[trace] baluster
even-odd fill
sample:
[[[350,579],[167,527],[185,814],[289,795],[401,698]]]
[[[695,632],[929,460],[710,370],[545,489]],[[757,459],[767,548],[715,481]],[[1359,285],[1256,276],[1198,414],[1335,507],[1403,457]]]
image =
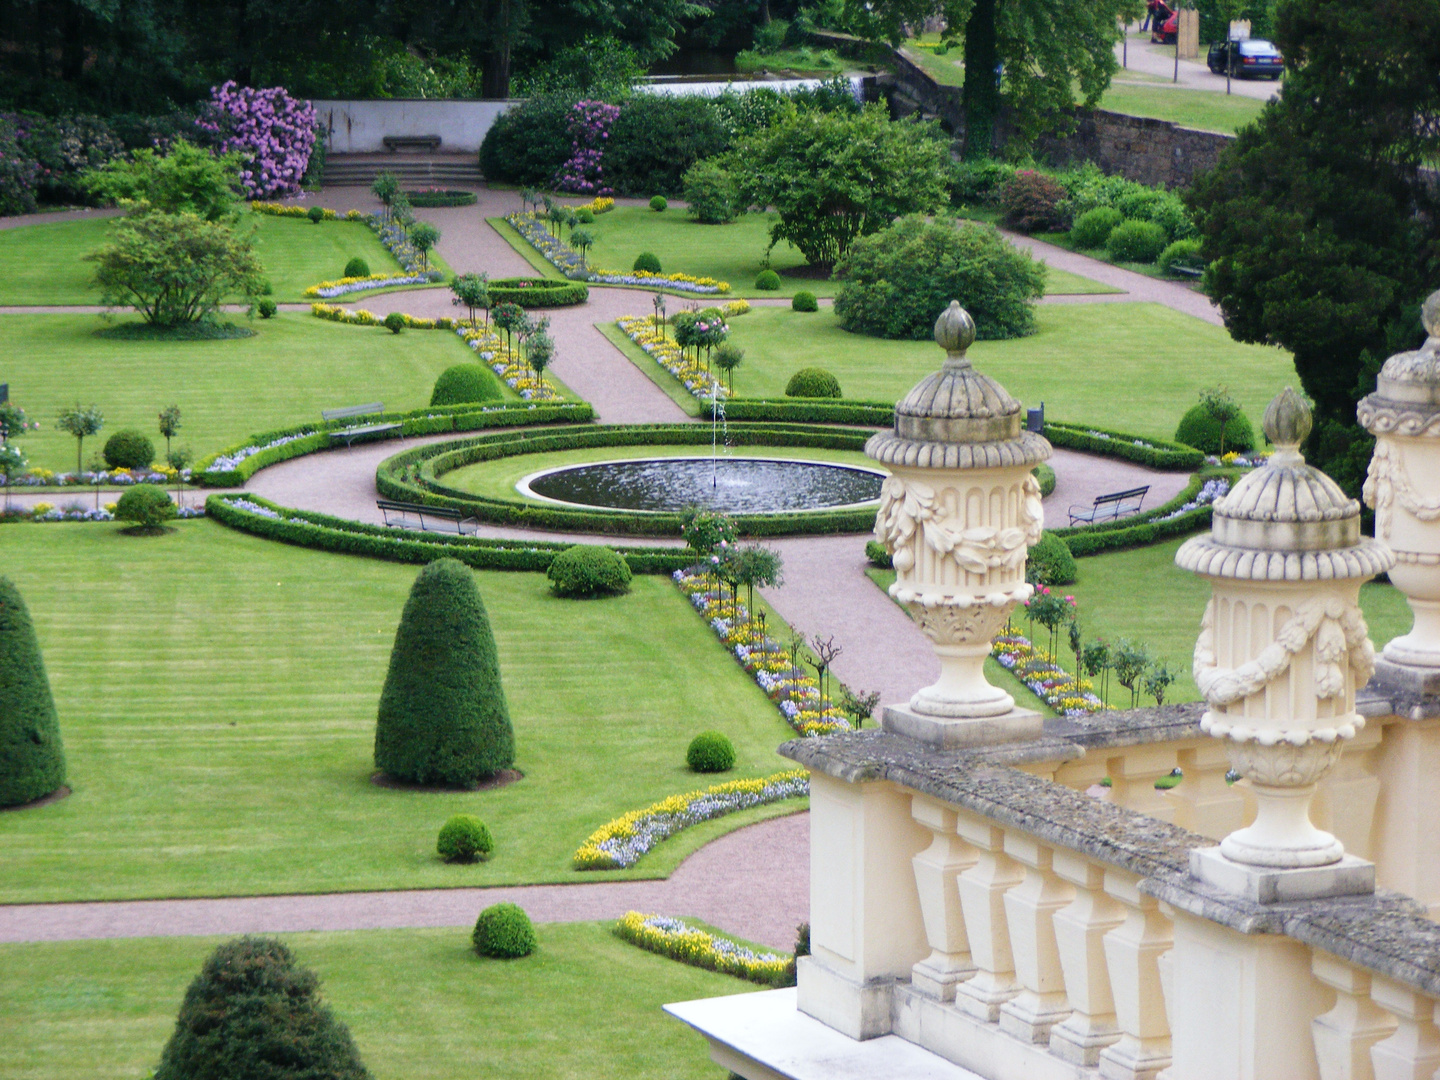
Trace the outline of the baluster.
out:
[[[920,992],[941,1001],[954,999],[956,984],[972,976],[976,968],[971,958],[957,883],[958,875],[976,864],[978,854],[956,834],[956,812],[932,799],[917,795],[912,799],[912,817],[934,834],[931,845],[912,859],[927,940],[932,949],[930,956],[915,965],[912,972],[912,986]]]
[[[1101,1050],[1120,1038],[1104,949],[1103,935],[1125,921],[1125,910],[1104,892],[1104,869],[1082,855],[1058,848],[1054,853],[1052,866],[1056,875],[1076,886],[1074,900],[1054,915],[1054,930],[1064,977],[1065,990],[1073,1010],[1070,1016],[1050,1031],[1050,1051],[1069,1063],[1093,1067],[1098,1063]]]
[[[1107,759],[1108,773],[1112,783],[1112,803],[1166,822],[1174,820],[1176,805],[1167,793],[1155,789],[1155,782],[1171,774],[1176,765],[1176,751],[1171,747],[1160,744],[1126,748],[1123,755]]]
[[[1181,783],[1163,794],[1175,804],[1174,824],[1217,840],[1244,826],[1246,822],[1245,801],[1242,793],[1233,789],[1225,779],[1231,765],[1224,745],[1217,740],[1210,740],[1200,746],[1178,751],[1178,766],[1184,775]]]
[[[1004,839],[1005,853],[1025,867],[1023,882],[1005,893],[1003,899],[1020,993],[1001,1007],[1000,1024],[1002,1031],[1028,1042],[1048,1044],[1050,1029],[1071,1013],[1066,999],[1064,974],[1056,946],[1054,914],[1073,899],[1073,889],[1052,872],[1053,851],[1020,832],[1008,832]]]
[[[1004,831],[983,818],[963,812],[957,814],[957,833],[977,850],[977,863],[959,875],[958,886],[970,950],[978,974],[956,986],[955,1004],[960,1010],[987,1023],[998,1022],[1000,1006],[1018,993],[1003,898],[1005,893],[1023,880],[1022,869],[1004,854]]]
[[[1370,1051],[1372,1046],[1393,1033],[1396,1026],[1394,1019],[1371,1001],[1371,977],[1368,972],[1351,966],[1335,957],[1317,950],[1312,955],[1312,973],[1322,982],[1337,992],[1335,1007],[1312,1021],[1312,1032],[1321,1080],[1375,1080]]]
[[[1370,994],[1373,1001],[1396,1019],[1397,1025],[1393,1035],[1371,1046],[1370,1053],[1375,1080],[1430,1080],[1440,1065],[1440,1033],[1434,1021],[1435,1002],[1430,997],[1380,976],[1373,976]]]
[[[1124,906],[1125,920],[1104,935],[1103,941],[1121,1038],[1101,1051],[1099,1062],[1101,1076],[1109,1080],[1149,1080],[1171,1063],[1170,1031],[1166,1015],[1158,959],[1174,944],[1171,924],[1159,911],[1156,899],[1139,893],[1137,875],[1108,869],[1104,881],[1105,892]]]

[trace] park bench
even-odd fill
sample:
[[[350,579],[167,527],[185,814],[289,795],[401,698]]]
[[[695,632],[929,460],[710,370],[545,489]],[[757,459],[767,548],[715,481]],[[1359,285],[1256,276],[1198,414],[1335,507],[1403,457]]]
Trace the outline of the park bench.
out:
[[[374,424],[349,426],[328,432],[331,443],[343,440],[348,448],[355,438],[365,435],[400,429],[402,425],[398,422],[387,422]],[[366,416],[385,412],[383,403],[378,402],[362,405],[321,411],[322,419],[328,422]]]
[[[470,525],[472,534],[478,531],[478,519],[454,509],[380,499],[376,504],[382,513],[386,527],[417,528],[428,532],[427,517],[433,521],[447,522],[454,525],[456,533],[464,535],[466,523]],[[412,517],[418,524],[411,524]]]
[[[435,152],[440,147],[442,140],[440,135],[392,136],[388,135],[383,137],[382,141],[387,150],[394,152],[405,150],[410,151]]]
[[[1097,496],[1090,507],[1072,505],[1069,509],[1069,524],[1073,526],[1080,524],[1090,524],[1115,519],[1139,512],[1145,496],[1148,492],[1148,486]]]
[[[1169,272],[1181,276],[1198,279],[1202,276],[1204,271],[1202,267],[1191,266],[1178,263],[1171,264]]]

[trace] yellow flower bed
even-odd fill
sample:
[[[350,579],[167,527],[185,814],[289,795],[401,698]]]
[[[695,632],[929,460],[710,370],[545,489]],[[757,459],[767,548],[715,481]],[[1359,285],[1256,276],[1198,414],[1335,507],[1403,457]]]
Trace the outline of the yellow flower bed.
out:
[[[249,203],[252,212],[273,216],[308,218],[310,207],[257,200]],[[344,220],[353,221],[363,220],[365,216],[361,211],[352,208],[343,215]],[[322,208],[323,220],[338,220],[342,217],[337,210]]]
[[[589,203],[583,205],[580,209],[589,209],[593,214],[598,215],[608,212],[614,208],[615,201],[612,197],[597,196]]]
[[[700,399],[709,399],[713,394],[724,400],[730,392],[716,382],[698,357],[683,352],[671,337],[657,331],[654,318],[647,316],[623,316],[616,321],[623,332],[662,367],[680,381],[693,396]]]
[[[727,317],[735,317],[747,314],[751,311],[752,306],[748,300],[741,298],[726,303],[721,309]]]
[[[794,984],[795,961],[793,957],[781,953],[757,952],[728,938],[692,927],[680,920],[657,915],[630,911],[617,922],[614,931],[618,937],[647,950],[687,964],[772,986],[789,986]]]

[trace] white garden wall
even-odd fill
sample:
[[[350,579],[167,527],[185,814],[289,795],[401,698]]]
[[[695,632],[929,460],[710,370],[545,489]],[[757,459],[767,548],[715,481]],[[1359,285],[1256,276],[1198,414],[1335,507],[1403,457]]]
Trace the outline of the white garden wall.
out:
[[[313,103],[318,118],[330,131],[329,152],[335,154],[385,152],[384,136],[421,136],[438,135],[443,139],[438,152],[475,153],[491,125],[513,102],[502,100],[404,99],[336,100],[315,99]]]

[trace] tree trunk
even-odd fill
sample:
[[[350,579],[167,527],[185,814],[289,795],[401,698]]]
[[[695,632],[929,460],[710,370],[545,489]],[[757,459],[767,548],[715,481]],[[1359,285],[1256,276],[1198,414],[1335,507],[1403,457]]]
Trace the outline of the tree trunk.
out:
[[[482,64],[482,93],[484,98],[489,99],[502,100],[508,98],[511,62],[509,42],[500,44],[493,50],[487,53]]]
[[[999,0],[976,0],[965,29],[963,105],[965,114],[965,135],[964,158],[971,160],[987,158],[991,155],[1000,103],[996,19]]]

